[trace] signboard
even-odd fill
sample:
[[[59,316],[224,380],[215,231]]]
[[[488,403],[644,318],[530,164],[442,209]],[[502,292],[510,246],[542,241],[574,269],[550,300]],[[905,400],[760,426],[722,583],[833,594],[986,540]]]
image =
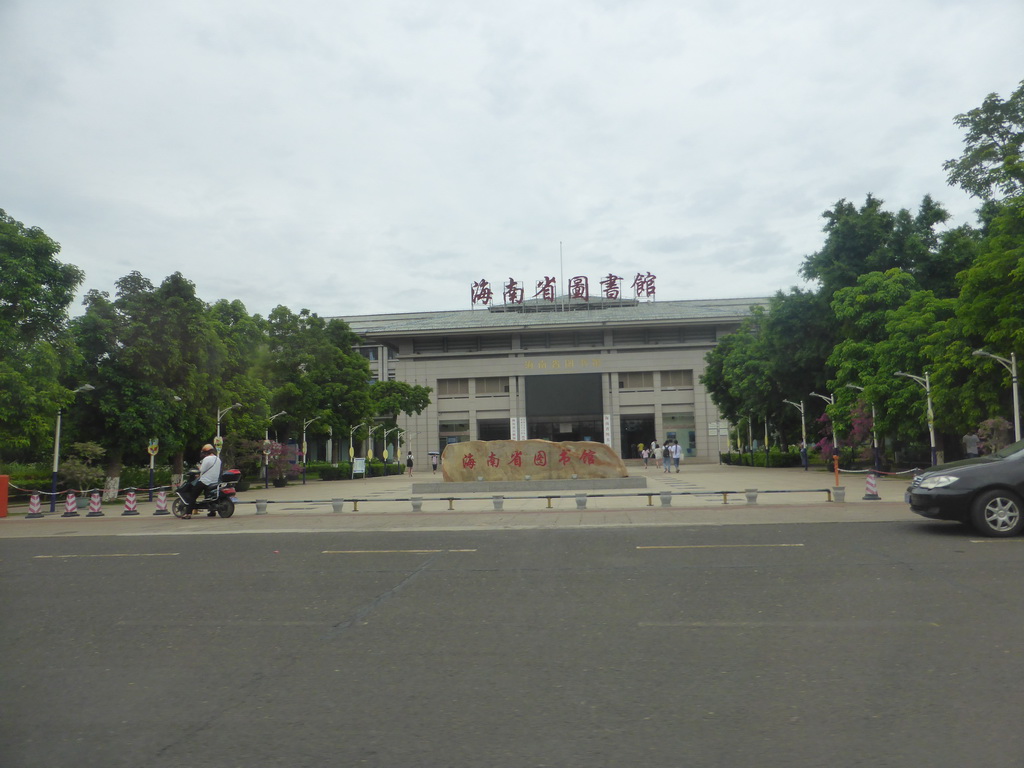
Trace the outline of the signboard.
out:
[[[223,445],[224,440],[222,436],[218,435],[213,439],[213,444],[217,452],[219,453]]]
[[[355,458],[352,462],[352,477],[356,474],[361,474],[365,477],[366,473],[365,462],[366,460],[363,458]]]
[[[147,449],[148,453],[152,456],[156,456],[159,450],[158,439],[156,438],[151,438]]]
[[[521,305],[528,297],[550,302],[556,301],[559,288],[556,279],[552,276],[546,276],[534,282],[535,293],[530,296],[525,285],[510,277],[502,287],[501,298],[505,305]],[[480,304],[486,306],[493,305],[497,297],[495,287],[487,280],[482,278],[471,285],[470,299],[473,306]],[[643,298],[654,299],[656,276],[649,272],[637,272],[630,286],[635,298]],[[595,281],[599,287],[601,297],[607,299],[622,299],[623,277],[610,273]],[[574,276],[569,278],[565,287],[568,298],[589,301],[591,297],[591,280],[586,276]]]

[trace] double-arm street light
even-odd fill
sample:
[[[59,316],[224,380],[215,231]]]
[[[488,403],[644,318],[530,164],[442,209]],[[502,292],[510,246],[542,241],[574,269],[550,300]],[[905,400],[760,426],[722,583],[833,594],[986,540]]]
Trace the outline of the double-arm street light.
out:
[[[51,515],[55,512],[59,463],[60,439],[61,431],[62,410],[59,408],[57,412],[51,484],[50,511]],[[96,388],[89,384],[85,384],[72,391],[72,395],[82,392],[88,392]]]
[[[980,357],[987,357],[995,360],[1008,370],[1011,375],[1014,421],[1015,442],[1021,440],[1021,424],[1019,400],[1018,385],[1018,377],[1015,352],[1011,352],[1010,358],[1008,359],[990,353],[982,349],[972,351],[973,356]]]
[[[791,405],[799,410],[801,418],[801,456],[803,461],[805,472],[808,468],[806,457],[807,446],[806,437],[805,409],[803,401],[797,402],[785,400],[783,402]]]
[[[930,382],[928,372],[922,377],[899,371],[893,375],[908,378],[913,380],[923,387],[926,393],[927,409],[927,415],[931,453],[931,463],[933,467],[937,464],[937,454],[934,423],[934,415],[932,401],[930,393]]]
[[[219,409],[217,412],[216,429],[216,437],[221,438],[221,419],[227,412],[235,408],[243,407],[240,402],[237,402],[223,409]]]
[[[384,458],[386,463],[388,458],[387,451],[387,441],[388,435],[394,432],[399,432],[403,431],[397,427],[389,429],[385,429],[383,434],[384,450],[385,451]],[[396,454],[395,459],[397,460],[398,445],[396,443]]]
[[[287,411],[281,411],[269,417],[266,429],[265,430],[264,453],[265,479],[265,488],[269,488],[269,460],[270,452],[269,427],[275,419],[281,416],[287,415]]]
[[[368,428],[368,440],[366,454],[368,460],[372,460],[373,456],[373,445],[372,436],[374,432],[378,429],[380,429],[382,425],[373,425]]]
[[[304,485],[306,482],[306,466],[308,462],[307,451],[306,430],[309,425],[321,417],[317,416],[303,422],[302,438],[303,480]]]
[[[349,445],[350,477],[354,479],[355,469],[355,459],[354,436],[358,430],[366,425],[366,423],[361,423],[352,427],[351,428],[349,434]],[[364,469],[363,477],[365,478],[365,467]]]
[[[873,458],[874,468],[881,472],[881,461],[879,447],[877,438],[876,419],[876,412],[874,402],[871,403],[872,425],[872,438]],[[846,384],[846,387],[861,392],[865,391],[863,387],[852,384]]]

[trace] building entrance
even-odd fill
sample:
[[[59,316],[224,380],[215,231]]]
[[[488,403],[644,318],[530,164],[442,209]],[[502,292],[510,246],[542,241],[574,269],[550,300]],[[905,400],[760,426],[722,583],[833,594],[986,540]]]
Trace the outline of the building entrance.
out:
[[[654,414],[635,414],[637,415],[622,416],[620,420],[621,446],[621,455],[624,459],[640,457],[641,445],[649,445],[655,438],[655,419]]]
[[[527,420],[527,436],[532,439],[543,439],[557,441],[603,441],[601,374],[555,374],[530,376],[525,379],[525,408]]]

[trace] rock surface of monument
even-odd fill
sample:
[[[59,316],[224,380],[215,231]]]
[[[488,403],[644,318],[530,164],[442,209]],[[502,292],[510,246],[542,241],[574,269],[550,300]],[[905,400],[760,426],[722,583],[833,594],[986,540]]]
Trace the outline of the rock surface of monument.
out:
[[[535,439],[529,440],[468,441],[448,445],[442,455],[442,474],[446,482],[501,481],[547,480],[558,479],[620,478],[629,477],[624,463],[607,444],[590,441],[555,442]]]

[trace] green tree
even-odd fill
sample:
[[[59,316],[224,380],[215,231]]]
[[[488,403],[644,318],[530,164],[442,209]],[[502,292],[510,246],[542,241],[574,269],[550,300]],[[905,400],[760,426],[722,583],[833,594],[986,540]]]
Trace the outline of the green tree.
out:
[[[25,226],[0,209],[0,460],[35,460],[51,443],[57,410],[69,404],[72,398],[71,390],[61,384],[76,355],[76,351],[66,331],[68,308],[84,276],[78,268],[57,261],[60,246],[39,228]]]
[[[973,196],[987,200],[1024,195],[1024,159],[1021,152],[1024,147],[1024,80],[1005,102],[997,93],[990,93],[979,107],[954,117],[954,123],[966,131],[964,152],[959,158],[946,161],[944,165],[949,183],[960,187]]]
[[[115,299],[95,290],[86,295],[86,313],[72,324],[83,358],[79,373],[97,388],[90,409],[76,409],[78,423],[106,448],[109,478],[118,478],[123,460],[143,461],[150,438],[158,438],[162,454],[169,455],[179,473],[185,451],[213,438],[217,409],[228,400],[224,385],[227,356],[223,337],[210,309],[195,295],[195,286],[179,273],[172,274],[157,287],[136,271],[117,281]]]
[[[309,432],[345,431],[368,418],[371,412],[369,393],[371,375],[368,361],[357,352],[358,338],[343,321],[335,319],[328,321],[305,309],[296,314],[282,306],[277,306],[268,317],[269,341],[267,370],[274,409],[287,411],[289,415],[274,424],[281,424],[282,432],[288,427],[298,436],[305,421],[316,419]]]
[[[388,417],[393,422],[399,413],[403,413],[407,415],[418,414],[431,404],[430,398],[431,388],[397,381],[377,381],[370,386],[369,394],[375,415]]]

